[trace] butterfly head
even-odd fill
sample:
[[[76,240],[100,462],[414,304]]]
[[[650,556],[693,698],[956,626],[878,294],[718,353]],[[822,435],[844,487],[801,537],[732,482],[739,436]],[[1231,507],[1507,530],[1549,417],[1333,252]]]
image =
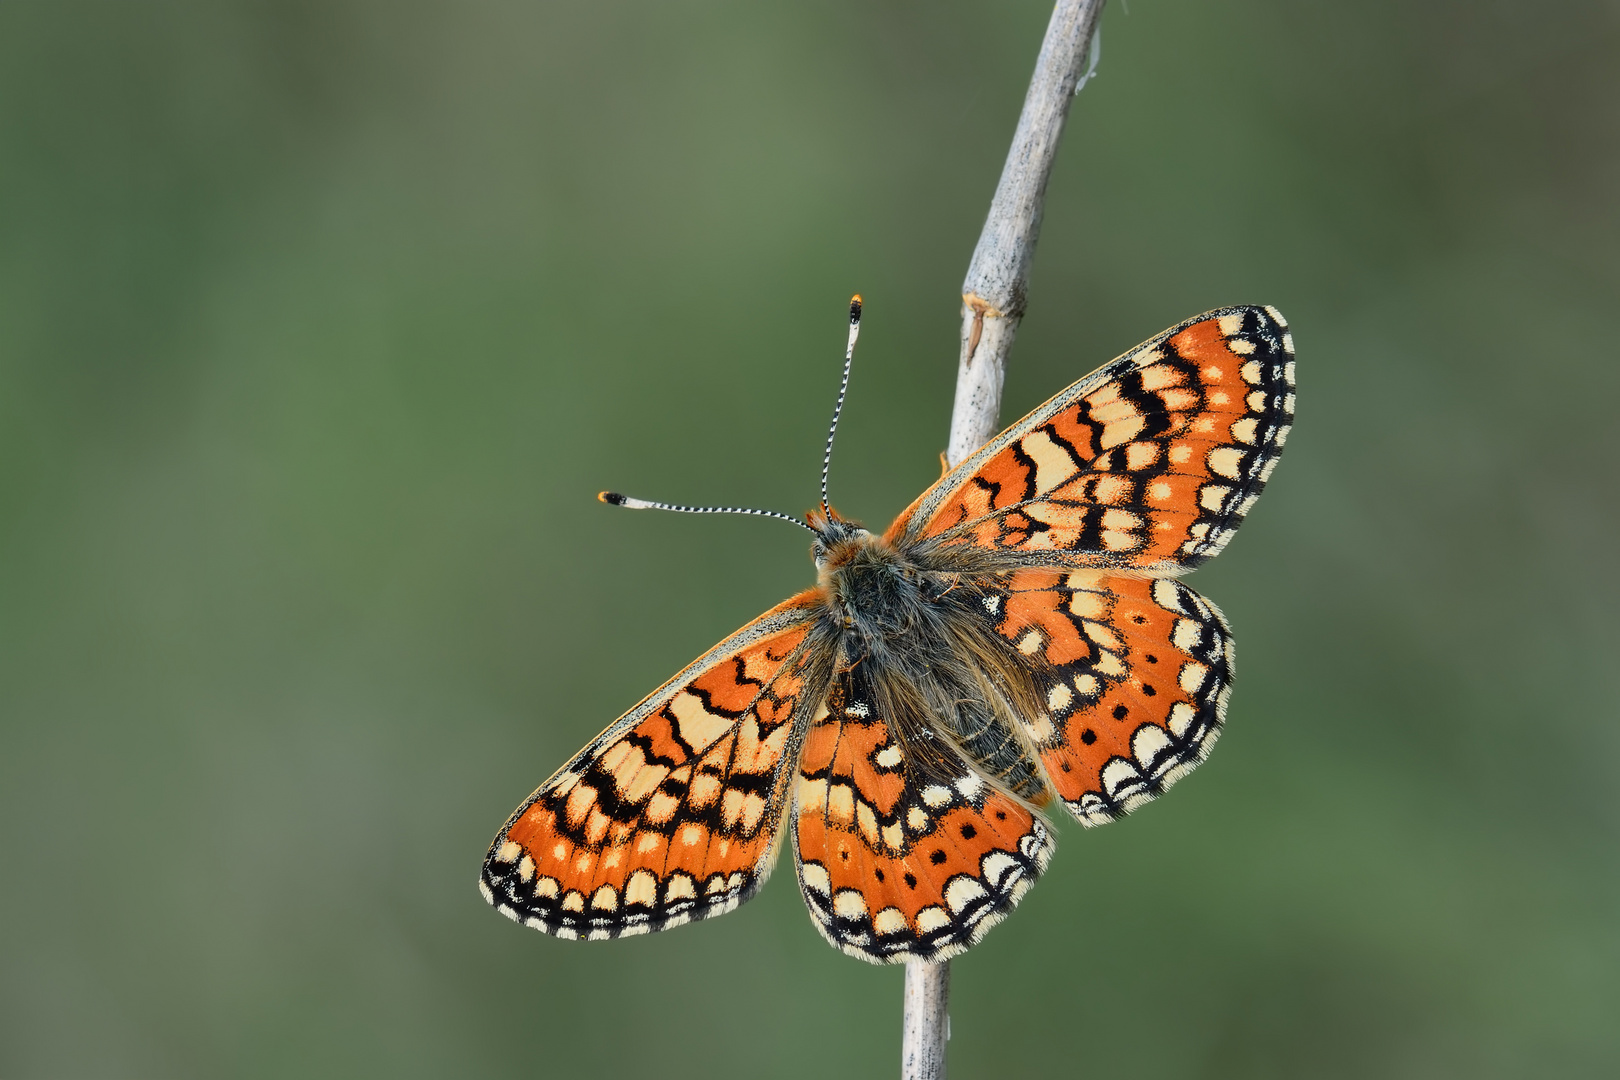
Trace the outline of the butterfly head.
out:
[[[852,553],[871,539],[871,534],[860,523],[842,518],[830,507],[811,510],[806,515],[806,521],[816,536],[811,548],[811,557],[818,571],[824,575],[848,560]]]

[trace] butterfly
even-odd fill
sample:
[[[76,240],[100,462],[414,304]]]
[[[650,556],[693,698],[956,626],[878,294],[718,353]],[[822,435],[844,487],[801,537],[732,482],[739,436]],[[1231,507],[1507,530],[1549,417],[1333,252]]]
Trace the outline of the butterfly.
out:
[[[760,890],[786,843],[814,924],[836,949],[875,963],[942,960],[967,949],[1013,909],[1048,864],[1056,841],[1042,810],[1056,802],[1087,826],[1107,823],[1161,794],[1208,755],[1224,721],[1233,670],[1232,634],[1220,611],[1179,579],[1227,545],[1272,473],[1290,428],[1295,398],[1292,336],[1275,308],[1245,306],[1212,311],[1171,328],[1067,387],[947,472],[879,535],[839,515],[826,501],[832,434],[823,463],[821,504],[802,520],[770,511],[685,507],[603,493],[616,506],[779,516],[810,530],[817,582],[720,642],[608,727],[518,807],[491,844],[480,878],[482,895],[508,918],[563,939],[609,939],[661,930],[729,912]],[[862,306],[855,297],[834,429],[843,404]]]

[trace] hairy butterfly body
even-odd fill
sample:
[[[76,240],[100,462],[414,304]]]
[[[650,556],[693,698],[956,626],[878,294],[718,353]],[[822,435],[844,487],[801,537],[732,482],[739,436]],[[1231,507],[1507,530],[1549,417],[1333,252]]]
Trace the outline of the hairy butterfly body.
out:
[[[479,883],[487,899],[510,918],[561,938],[604,939],[663,929],[730,911],[763,885],[785,841],[791,845],[803,894],[817,927],[836,948],[874,962],[939,961],[972,945],[1017,903],[1049,861],[1055,840],[1040,811],[1055,800],[1087,825],[1103,824],[1157,796],[1209,754],[1224,718],[1232,671],[1232,635],[1217,608],[1177,579],[1222,549],[1259,495],[1285,442],[1294,407],[1293,342],[1274,308],[1243,307],[1214,311],[1166,331],[1056,395],[946,474],[879,536],[837,515],[825,501],[800,524],[813,532],[817,583],[711,649],[603,732],[519,807],[492,843]],[[619,506],[696,510],[603,494]],[[845,386],[861,308],[854,302]]]

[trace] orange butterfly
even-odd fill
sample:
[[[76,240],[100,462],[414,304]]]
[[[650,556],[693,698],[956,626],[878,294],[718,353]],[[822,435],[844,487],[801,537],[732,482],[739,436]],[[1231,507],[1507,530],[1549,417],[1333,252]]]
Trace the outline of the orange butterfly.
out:
[[[1014,907],[1049,862],[1055,838],[1038,811],[1054,798],[1086,825],[1103,824],[1157,796],[1209,754],[1225,714],[1233,661],[1231,633],[1218,609],[1176,579],[1222,550],[1260,493],[1284,445],[1294,407],[1293,343],[1280,313],[1266,306],[1215,310],[1170,329],[1062,391],[949,471],[878,537],[826,504],[829,434],[820,506],[802,521],[775,513],[812,531],[817,583],[722,641],[620,718],[523,802],[495,839],[480,874],[482,894],[507,917],[560,938],[606,939],[660,930],[731,911],[762,886],[789,834],[801,888],[816,925],[834,947],[871,962],[937,961],[965,950]],[[603,500],[623,506],[728,513],[730,508],[685,508],[605,493]],[[834,429],[842,407],[861,311],[856,296]]]

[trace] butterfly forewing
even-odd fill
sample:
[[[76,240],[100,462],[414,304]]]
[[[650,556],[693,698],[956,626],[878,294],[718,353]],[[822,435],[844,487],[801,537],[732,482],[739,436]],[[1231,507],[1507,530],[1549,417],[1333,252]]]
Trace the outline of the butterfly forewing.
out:
[[[1169,574],[1192,568],[1220,551],[1264,487],[1288,433],[1294,402],[1292,340],[1281,317],[1273,308],[1247,307],[1218,310],[1173,328],[1071,386],[991,441],[932,487],[888,531],[896,545],[961,545],[1038,562],[1117,567]]]
[[[480,884],[490,902],[514,920],[564,938],[608,938],[657,930],[729,911],[755,892],[772,868],[790,768],[808,712],[825,696],[829,668],[807,647],[813,616],[813,594],[805,593],[769,612],[714,648],[610,727],[521,805],[492,843]]]
[[[815,923],[830,943],[847,953],[873,962],[936,961],[960,953],[1010,912],[1046,865],[1055,844],[1048,825],[1023,804],[994,788],[947,743],[925,731],[904,738],[875,708],[857,669],[840,677],[808,733],[801,756],[793,806],[794,846],[801,888]]]

